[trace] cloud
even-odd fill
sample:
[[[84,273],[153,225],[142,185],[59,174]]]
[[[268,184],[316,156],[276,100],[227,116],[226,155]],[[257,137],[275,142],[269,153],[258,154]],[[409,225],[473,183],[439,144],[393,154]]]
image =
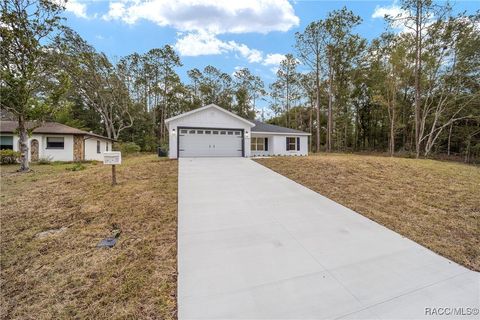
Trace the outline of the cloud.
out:
[[[183,32],[193,32],[208,31],[216,34],[229,33],[245,33],[249,32],[266,33],[273,31],[287,31],[291,28],[299,25],[299,19],[295,14],[292,6],[288,0],[244,0],[240,1],[194,0],[179,0],[175,1],[155,0],[112,0],[109,5],[109,12],[102,17],[107,20],[117,19],[129,24],[133,24],[140,20],[147,20],[162,26],[168,26]]]
[[[263,62],[264,65],[279,65],[281,61],[285,59],[285,55],[276,53],[274,54],[267,54]]]
[[[124,17],[126,13],[125,4],[121,2],[110,2],[109,6],[109,10],[108,13],[103,15],[102,18],[107,21],[111,20],[122,19],[122,17]]]
[[[243,44],[239,44],[234,41],[230,41],[227,43],[231,46],[232,50],[237,51],[251,63],[258,63],[262,61],[263,59],[263,53],[260,51],[256,49],[252,49],[247,46],[247,45]]]
[[[185,35],[178,39],[175,45],[174,44],[175,49],[179,51],[180,55],[185,56],[217,55],[232,50],[228,43],[224,42],[219,39],[213,34],[205,32],[195,32],[193,33],[189,33]]]
[[[372,15],[372,18],[383,18],[387,15],[394,18],[398,16],[401,16],[405,14],[405,11],[399,6],[394,3],[390,6],[382,7],[377,5]]]
[[[203,31],[199,32],[195,32],[184,35],[178,39],[174,47],[179,51],[180,55],[185,56],[215,55],[230,52],[236,53],[245,58],[251,63],[257,63],[263,61],[263,53],[258,50],[249,48],[247,45],[231,41],[226,42],[221,40],[214,34]]]
[[[78,0],[67,0],[64,6],[66,11],[71,13],[78,17],[88,19],[87,10],[87,4],[78,2]]]
[[[247,45],[233,41],[221,41],[215,34],[204,31],[199,32],[193,32],[181,35],[174,46],[182,56],[216,55],[229,52],[237,54],[246,59],[251,63],[265,63],[263,52],[259,50],[250,48]],[[273,55],[270,53],[267,58]],[[273,54],[274,57],[277,54]]]
[[[397,5],[397,1],[394,1],[392,5],[383,7],[377,5],[372,15],[372,18],[383,18],[387,16],[394,19],[391,22],[391,27],[400,33],[410,33],[414,32],[415,22],[411,19],[407,19],[409,16],[409,12]],[[432,12],[426,19],[424,22],[427,27],[431,25],[434,21],[434,15]]]

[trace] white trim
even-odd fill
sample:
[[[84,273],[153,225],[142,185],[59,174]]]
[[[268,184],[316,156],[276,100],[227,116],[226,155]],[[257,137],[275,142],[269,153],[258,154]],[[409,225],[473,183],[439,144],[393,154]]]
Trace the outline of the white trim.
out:
[[[252,136],[253,135],[257,134],[266,135],[276,135],[293,136],[311,136],[311,134],[309,133],[300,133],[276,132],[265,132],[251,131]]]
[[[251,127],[255,126],[255,124],[241,117],[236,115],[231,112],[224,109],[214,104],[209,104],[209,105],[187,112],[181,114],[167,119],[165,121],[166,125],[170,122],[198,112],[211,108],[214,108],[227,114],[250,125]]]

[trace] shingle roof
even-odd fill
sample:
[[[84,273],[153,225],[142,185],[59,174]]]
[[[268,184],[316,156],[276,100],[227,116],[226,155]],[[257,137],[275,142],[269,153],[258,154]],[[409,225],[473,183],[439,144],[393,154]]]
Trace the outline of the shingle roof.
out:
[[[251,121],[256,124],[255,125],[251,130],[253,132],[263,132],[280,133],[301,134],[310,134],[299,130],[293,129],[288,128],[275,125],[268,124],[257,120],[249,120]]]
[[[94,133],[88,132],[62,124],[54,122],[45,122],[39,127],[34,129],[32,133],[47,134],[62,134],[85,135],[110,140],[115,140]],[[1,120],[0,123],[0,133],[13,133],[17,130],[18,126],[18,121],[5,121]],[[27,122],[27,127],[30,128],[34,127],[35,124],[32,122]]]

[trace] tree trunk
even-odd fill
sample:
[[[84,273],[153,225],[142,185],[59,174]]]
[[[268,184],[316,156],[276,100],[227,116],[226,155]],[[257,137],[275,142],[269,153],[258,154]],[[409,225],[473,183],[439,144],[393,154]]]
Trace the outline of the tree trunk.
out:
[[[18,121],[19,140],[20,162],[20,167],[18,171],[21,172],[27,172],[31,169],[29,168],[28,151],[28,138],[27,125],[25,120],[23,116],[19,116]]]
[[[393,103],[392,110],[392,115],[390,123],[390,142],[389,146],[390,156],[394,157],[393,156],[395,151],[395,106]]]
[[[333,100],[332,102],[333,96],[332,98],[333,92],[332,93],[333,80],[332,59],[330,52],[329,55],[329,78],[328,99],[328,110],[327,131],[327,151],[330,152],[332,151],[332,142],[333,120],[333,107],[332,109]]]
[[[309,151],[312,152],[312,139],[313,115],[313,108],[311,102],[310,104],[309,121],[309,131],[310,135],[309,140]],[[319,151],[317,150],[316,150],[317,152]]]
[[[320,72],[318,64],[317,63],[316,82],[316,117],[317,121],[316,134],[316,152],[320,152]]]
[[[415,142],[416,158],[419,158],[420,152],[420,139],[421,141],[420,132],[420,101],[421,85],[420,81],[421,71],[421,57],[422,37],[421,32],[422,16],[422,0],[417,0],[416,9],[416,15],[415,19],[416,29],[415,39],[416,43],[415,45],[416,49],[415,68]]]
[[[286,127],[289,128],[290,122],[290,115],[289,111],[290,107],[290,102],[289,87],[289,83],[287,79],[286,86]]]
[[[452,133],[453,123],[450,125],[448,138],[447,151],[447,155],[450,156],[451,142],[451,137]]]

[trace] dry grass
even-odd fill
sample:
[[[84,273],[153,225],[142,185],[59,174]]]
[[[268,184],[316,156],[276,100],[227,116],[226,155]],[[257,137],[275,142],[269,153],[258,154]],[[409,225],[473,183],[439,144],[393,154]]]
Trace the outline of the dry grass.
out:
[[[35,172],[26,174],[14,173],[15,167],[2,167],[1,196],[1,317],[23,319],[69,319],[73,318],[104,319],[146,318],[151,319],[176,319],[176,247],[177,203],[177,162],[160,159],[149,155],[124,159],[124,163],[116,169],[119,185],[112,188],[110,184],[110,166],[87,164],[85,170],[73,172],[64,169],[70,165],[33,166]],[[113,229],[119,227],[122,232],[117,245],[111,249],[99,249],[95,246],[103,238],[110,235]],[[61,227],[68,227],[67,231],[39,239],[34,236],[39,232]]]
[[[480,168],[474,166],[430,160],[421,160],[355,155],[324,154],[306,157],[290,157],[258,159],[258,162],[286,176],[331,199],[340,203],[462,265],[480,272]]]

